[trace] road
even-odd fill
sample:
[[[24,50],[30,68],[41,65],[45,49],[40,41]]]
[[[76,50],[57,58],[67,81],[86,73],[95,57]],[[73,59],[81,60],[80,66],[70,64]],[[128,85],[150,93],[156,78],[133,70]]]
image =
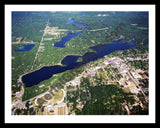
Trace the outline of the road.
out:
[[[89,31],[96,31],[105,30],[109,28],[107,27],[103,28],[97,29],[86,30]],[[59,32],[66,31],[72,31],[68,29],[63,29],[61,30],[55,30],[57,31],[61,31]],[[77,32],[82,31],[84,30],[72,30],[75,32],[76,31]],[[40,30],[43,31],[45,32],[45,30]]]
[[[103,28],[97,29],[86,30],[89,31],[96,31],[105,30],[109,28],[107,27]],[[83,30],[76,30],[78,32]]]
[[[107,27],[98,29],[86,30],[88,31],[96,31],[105,30],[109,28]]]
[[[41,46],[40,44],[39,46],[39,47],[35,56],[35,58],[31,67],[30,72],[32,70],[35,62],[37,58],[38,54],[40,50],[40,46]],[[48,23],[49,25],[49,21],[48,19],[46,26],[44,30],[44,32],[42,37],[40,43],[41,44],[42,41],[43,43],[43,39],[45,35],[45,33],[46,31],[45,30],[47,29]]]
[[[139,85],[139,82],[131,76],[130,72],[128,70],[129,77],[133,80],[136,85],[137,87],[138,85],[138,87],[141,91],[145,98],[145,100],[148,104],[149,100],[148,97],[147,97]]]
[[[149,38],[147,37],[145,38],[143,38],[141,44],[143,44],[145,39]]]

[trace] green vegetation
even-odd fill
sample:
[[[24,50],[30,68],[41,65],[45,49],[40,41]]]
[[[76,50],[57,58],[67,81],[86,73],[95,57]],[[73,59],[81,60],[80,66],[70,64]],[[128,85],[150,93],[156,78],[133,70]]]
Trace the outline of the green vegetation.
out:
[[[18,84],[16,85],[12,85],[12,92],[15,93],[20,91],[21,89],[22,84]]]
[[[75,89],[75,86],[73,86],[69,85],[68,87],[67,85],[67,90],[74,89]]]
[[[24,101],[28,99],[32,98],[40,94],[50,90],[51,88],[55,88],[57,87],[58,89],[62,89],[64,88],[64,84],[69,81],[74,79],[79,74],[80,74],[83,70],[84,72],[83,67],[79,67],[81,68],[76,68],[72,70],[65,71],[65,72],[54,75],[49,79],[47,80],[45,80],[36,85],[29,87],[25,87],[24,90],[25,90],[22,99]],[[41,88],[38,87],[41,85],[44,84],[45,86]]]
[[[100,115],[125,114],[126,111],[124,109],[122,104],[125,102],[132,104],[134,104],[135,100],[132,95],[131,93],[126,93],[120,88],[114,85],[106,85],[104,84],[100,86],[96,86],[92,87],[90,85],[90,80],[87,78],[83,78],[79,88],[75,91],[67,91],[67,99],[69,103],[73,103],[73,108],[71,111],[75,110],[77,115]],[[77,102],[78,98],[84,105],[84,106],[82,110],[78,110],[75,106],[79,103]]]
[[[119,114],[123,114],[122,108],[121,104],[124,102],[125,98],[119,98],[122,96],[124,97],[124,94],[122,90],[117,88],[115,85],[106,85],[102,86],[97,86],[90,88],[91,96],[91,100],[87,101],[86,105],[83,107],[81,115],[106,115]],[[125,96],[127,97],[126,99],[129,97]]]
[[[82,57],[79,57],[77,61],[75,62],[82,62],[83,61]]]
[[[83,17],[79,16],[82,12],[58,12],[53,13],[49,12],[12,12],[12,42],[16,41],[17,36],[22,38],[19,44],[12,44],[12,57],[15,57],[12,60],[12,85],[17,85],[14,87],[12,87],[12,92],[20,91],[19,90],[17,79],[19,78],[19,76],[25,73],[36,70],[44,66],[52,66],[60,63],[65,56],[70,55],[82,55],[87,52],[93,52],[93,50],[89,49],[90,46],[94,46],[100,44],[105,44],[110,43],[105,40],[106,36],[116,29],[116,27],[121,23],[125,24],[126,28],[118,32],[116,37],[113,37],[113,41],[123,36],[126,38],[122,42],[127,42],[133,39],[137,41],[137,47],[132,49],[122,51],[122,54],[119,54],[120,50],[110,54],[115,56],[115,55],[123,57],[135,57],[139,54],[145,54],[148,50],[148,29],[138,29],[141,28],[148,28],[148,13],[146,12],[90,12],[83,12],[86,15]],[[83,69],[76,71],[77,69],[71,71],[67,71],[63,73],[58,74],[47,80],[43,81],[39,84],[28,88],[24,88],[25,91],[23,96],[23,100],[26,100],[47,91],[50,87],[54,87],[63,88],[63,85],[58,83],[63,80],[63,84],[64,83],[73,79],[79,73],[83,71]],[[71,32],[75,32],[75,30],[80,30],[80,27],[78,27],[74,24],[66,24],[66,22],[69,18],[73,18],[75,22],[76,21],[84,23],[87,27],[88,30],[85,30],[80,34],[66,43],[66,47],[64,48],[53,47],[53,44],[61,40],[61,38]],[[48,34],[43,37],[45,38],[53,38],[50,40],[43,40],[42,42],[44,47],[42,51],[38,53],[37,59],[34,61],[37,52],[47,23],[49,27],[58,27],[58,29],[66,29],[69,31],[62,32],[57,36]],[[28,41],[32,41],[36,45],[31,51],[23,52],[15,52],[15,48],[16,50]],[[130,64],[141,69],[148,70],[148,62],[142,61],[134,61]],[[103,71],[102,71],[99,79],[97,75],[94,75],[97,81],[101,86],[102,79],[104,79]],[[121,74],[116,74],[118,73],[117,69],[112,70],[115,74],[118,79],[122,78]],[[105,69],[110,79],[115,79],[110,73],[110,69]],[[68,77],[64,80],[62,76],[65,75],[72,74],[75,70],[75,75]],[[88,93],[87,95],[80,89],[83,98],[88,98]],[[45,87],[39,88],[41,84],[45,84]],[[78,58],[78,62],[82,61],[82,58]],[[97,16],[100,14],[106,16]],[[88,86],[83,84],[80,86]],[[109,29],[101,29],[102,28],[108,28]],[[130,25],[132,24],[138,24],[136,25]],[[100,28],[101,30],[96,30]]]
[[[138,81],[142,83],[139,85],[145,88],[148,88],[149,86],[149,81],[147,78],[143,79],[142,79]]]
[[[13,44],[12,47],[12,57],[14,57],[14,59],[12,59],[12,92],[19,91],[20,91],[20,86],[17,85],[21,85],[18,81],[20,75],[24,74],[25,73],[30,71],[38,48],[39,44],[37,43],[36,43],[34,48],[30,51],[20,52],[16,52],[15,50],[21,47],[22,44]],[[16,87],[13,87],[13,85],[16,85]]]
[[[123,78],[122,74],[116,74],[117,81],[118,80],[120,80],[120,78]]]
[[[149,68],[148,63],[149,65],[148,61],[136,60],[132,61],[127,62],[132,66],[133,66],[138,69],[141,69],[145,71],[147,70],[148,72],[148,66]]]
[[[42,88],[37,87],[40,85],[34,85],[36,86],[28,87],[24,89],[25,91],[22,98],[22,101],[24,101],[34,97],[47,91],[48,90],[49,90],[47,86],[46,86]]]
[[[15,38],[18,37],[22,37],[26,40],[24,41],[29,41],[31,40],[35,42],[40,42],[41,39],[43,34],[43,31],[40,30],[44,30],[45,27],[49,17],[50,16],[48,12],[12,12],[12,41],[15,41]]]
[[[26,108],[22,109],[16,108],[18,109],[13,108],[12,111],[15,109],[15,113],[14,111],[15,115],[35,115],[36,112],[34,111],[32,103],[29,101],[27,101],[25,105],[25,107]]]

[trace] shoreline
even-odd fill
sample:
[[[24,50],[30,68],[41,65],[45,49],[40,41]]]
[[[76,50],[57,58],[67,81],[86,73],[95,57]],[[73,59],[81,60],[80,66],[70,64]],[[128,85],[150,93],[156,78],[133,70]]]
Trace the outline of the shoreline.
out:
[[[32,71],[27,72],[19,76],[19,77],[18,81],[22,83],[24,86],[23,80],[22,82],[22,77],[25,75],[35,72],[41,69],[41,68],[55,66],[63,66],[63,64],[61,63],[65,57],[70,56],[74,55],[72,56],[78,56],[82,57],[83,56],[88,52],[95,52],[96,54],[96,51],[92,49],[90,49],[94,51],[87,51],[82,54],[83,55],[79,54],[70,54],[64,55],[63,59],[58,63],[54,65],[44,65]],[[108,44],[104,43],[103,44],[99,44],[95,45],[95,43],[92,47],[92,45],[87,48],[93,47],[99,45],[108,45],[109,43]],[[120,40],[118,39],[114,41]],[[121,37],[120,39],[122,39]],[[111,43],[111,42],[110,41],[110,43]]]
[[[22,82],[22,77],[25,75],[35,72],[41,69],[41,68],[55,66],[63,66],[63,64],[61,64],[61,63],[64,58],[70,55],[74,55],[73,56],[75,55],[80,56],[82,55],[74,54],[67,54],[69,55],[65,55],[63,59],[62,58],[61,62],[58,63],[54,65],[44,65],[34,70],[32,70],[23,74],[19,76],[18,81],[22,83],[24,86],[23,80]]]

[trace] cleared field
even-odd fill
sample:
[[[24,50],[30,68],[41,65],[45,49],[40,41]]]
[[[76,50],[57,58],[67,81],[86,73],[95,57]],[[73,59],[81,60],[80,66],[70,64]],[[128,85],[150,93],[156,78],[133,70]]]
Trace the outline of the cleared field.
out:
[[[58,115],[65,115],[65,107],[58,107]]]

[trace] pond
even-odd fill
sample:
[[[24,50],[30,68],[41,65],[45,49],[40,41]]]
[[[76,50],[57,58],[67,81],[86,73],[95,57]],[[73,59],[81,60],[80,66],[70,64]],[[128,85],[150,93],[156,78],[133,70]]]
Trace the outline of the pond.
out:
[[[32,50],[35,45],[36,44],[29,44],[27,45],[22,45],[21,48],[14,50],[17,52],[29,51]]]
[[[85,16],[85,13],[83,13],[79,15],[82,17]]]
[[[70,18],[69,18],[66,23],[67,24],[69,24],[74,23],[74,19]]]

